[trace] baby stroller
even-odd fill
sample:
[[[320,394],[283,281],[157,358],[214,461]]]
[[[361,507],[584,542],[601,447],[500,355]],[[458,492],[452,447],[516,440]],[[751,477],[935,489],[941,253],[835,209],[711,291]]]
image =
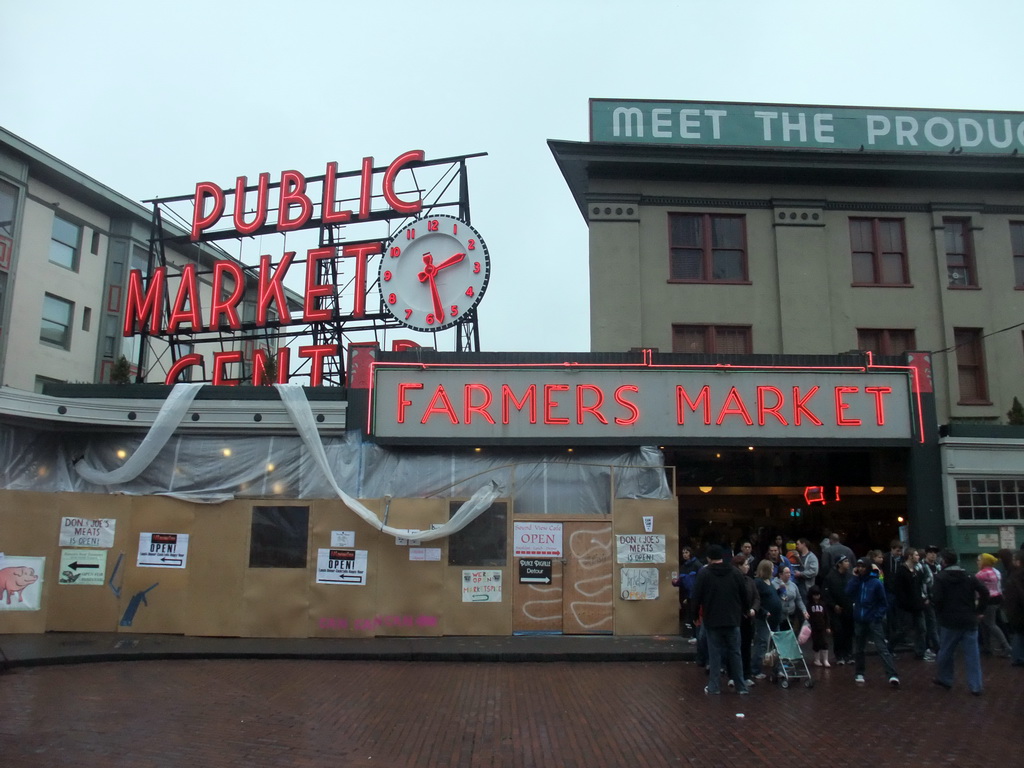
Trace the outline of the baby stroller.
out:
[[[782,689],[788,688],[792,680],[803,679],[805,688],[813,688],[814,682],[794,631],[790,628],[785,630],[775,631],[769,630],[770,642],[768,655],[772,657],[771,666],[774,670],[774,678]]]

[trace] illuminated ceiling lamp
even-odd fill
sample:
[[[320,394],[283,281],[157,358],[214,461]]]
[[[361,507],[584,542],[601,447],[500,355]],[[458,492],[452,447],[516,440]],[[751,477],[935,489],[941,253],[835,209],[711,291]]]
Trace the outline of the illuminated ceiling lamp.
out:
[[[698,488],[701,492],[705,494],[709,493],[713,490],[713,486],[703,485],[702,486],[698,486]]]
[[[869,487],[873,493],[878,494],[882,493],[885,489],[885,487],[880,485],[874,485]]]

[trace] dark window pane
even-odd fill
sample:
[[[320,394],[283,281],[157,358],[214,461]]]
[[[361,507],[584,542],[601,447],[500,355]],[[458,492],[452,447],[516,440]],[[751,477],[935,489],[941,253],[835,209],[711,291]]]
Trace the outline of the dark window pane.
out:
[[[49,261],[59,265],[70,269],[74,269],[75,253],[75,249],[57,241],[51,241],[50,248]]]
[[[1012,254],[1024,256],[1024,223],[1014,222],[1010,222],[1011,246]]]
[[[259,506],[252,509],[252,519],[249,568],[305,568],[307,563],[308,523],[309,506]]]
[[[55,218],[53,226],[52,235],[53,239],[74,248],[78,246],[79,242],[80,228],[76,225],[59,218]]]
[[[720,328],[716,330],[715,347],[715,352],[719,354],[745,354],[749,353],[749,329],[743,328]]]
[[[706,347],[706,331],[704,327],[700,326],[678,326],[674,328],[673,339],[673,351],[680,353],[704,353],[708,351]]]
[[[702,248],[703,244],[701,227],[702,223],[702,216],[673,215],[671,219],[672,225],[672,246],[686,246]]]
[[[896,253],[884,253],[882,256],[882,271],[881,282],[889,284],[897,284],[905,282],[903,271],[903,258],[902,254]]]
[[[853,251],[872,251],[872,229],[870,221],[854,219],[850,221],[851,241]]]
[[[883,220],[879,222],[879,231],[880,247],[882,251],[902,252],[903,248],[903,224],[902,220]]]
[[[476,567],[502,567],[506,565],[507,555],[507,504],[503,502],[496,502],[461,530],[449,536],[448,559],[449,565]],[[451,518],[464,503],[459,501],[451,501],[449,512]]]
[[[712,248],[725,248],[740,249],[743,245],[743,236],[742,219],[738,217],[713,217],[712,222]]]
[[[875,283],[873,256],[872,253],[856,252],[853,255],[853,282],[858,283]]]
[[[681,280],[702,280],[703,263],[701,251],[688,249],[672,249],[672,257],[671,278]]]
[[[718,280],[742,280],[746,277],[743,273],[743,251],[722,250],[716,251],[713,255],[713,279]]]
[[[17,191],[15,187],[0,181],[0,236],[5,236],[8,238],[13,238],[13,233],[16,203],[17,199]]]

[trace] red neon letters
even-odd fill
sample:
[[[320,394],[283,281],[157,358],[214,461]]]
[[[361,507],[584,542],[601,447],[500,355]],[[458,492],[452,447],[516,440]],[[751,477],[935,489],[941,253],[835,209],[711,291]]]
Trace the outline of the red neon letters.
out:
[[[782,426],[802,426],[805,421],[815,426],[823,426],[823,422],[812,409],[812,400],[820,393],[820,387],[816,385],[804,391],[798,386],[792,387],[788,403],[785,392],[774,386],[756,386],[754,412],[758,426],[765,426],[769,417]],[[756,422],[737,387],[731,387],[717,407],[712,403],[711,385],[704,385],[693,398],[683,386],[676,386],[676,406],[677,424],[685,424],[687,414],[700,412],[704,425],[722,425],[727,419],[738,418],[750,427]],[[892,393],[892,387],[873,387],[835,386],[834,393],[835,423],[839,426],[860,426],[863,420],[847,417],[844,412],[851,407],[850,399],[862,392],[873,397],[877,426],[883,426],[885,422],[884,398]]]
[[[166,328],[159,327],[167,284],[166,267],[157,268],[144,289],[142,271],[130,271],[126,303],[123,334],[129,337],[141,329],[152,335],[177,332],[182,327],[192,331],[215,330],[223,324],[236,331],[241,328],[239,306],[244,297],[246,282],[242,267],[237,263],[220,260],[214,266],[209,316],[204,325],[202,302],[194,264],[186,265],[183,270]],[[295,257],[295,252],[287,252],[275,267],[269,255],[261,255],[256,298],[256,325],[261,327],[267,324],[271,309],[275,308],[277,318],[284,324],[291,320],[283,281]],[[308,249],[306,256],[305,293],[302,322],[319,322],[330,320],[341,308],[333,308],[321,300],[333,294],[333,286],[317,282],[319,261],[335,256],[335,248]],[[367,263],[369,256],[380,252],[381,242],[343,245],[340,256],[354,259],[353,274],[353,303],[350,313],[355,317],[364,317],[366,309]]]
[[[508,425],[514,422],[554,426],[610,425],[631,426],[640,421],[642,408],[657,406],[645,402],[638,385],[618,385],[614,389],[596,384],[532,383],[519,386],[476,383],[427,385],[416,381],[404,381],[397,384],[395,415],[396,424]],[[879,428],[886,425],[885,402],[894,389],[887,386],[793,386],[784,388],[762,385],[742,390],[736,386],[714,388],[708,383],[698,389],[675,385],[675,418],[677,426],[685,426],[688,418],[694,416],[707,427],[740,423],[746,426],[823,427],[827,422],[839,427],[857,427],[872,420]],[[874,419],[853,418],[848,412],[855,405],[859,417],[865,413],[865,397],[873,407]]]
[[[404,424],[410,417],[422,424],[428,424],[433,419],[447,420],[451,425],[472,424],[476,421],[507,425],[517,418],[521,418],[531,424],[538,424],[538,416],[544,425],[582,425],[590,420],[609,425],[609,415],[613,423],[622,426],[635,423],[640,413],[638,406],[627,397],[627,393],[636,393],[638,388],[631,385],[620,386],[613,391],[614,407],[605,408],[605,396],[601,388],[595,385],[543,385],[539,390],[536,384],[527,385],[518,398],[510,385],[502,385],[498,395],[486,384],[472,383],[454,387],[458,392],[461,408],[457,408],[448,389],[442,384],[434,388],[425,407],[416,408],[412,394],[425,389],[422,383],[403,382],[398,384],[397,423]],[[496,398],[501,406],[494,406]]]
[[[251,220],[245,221],[248,185],[247,176],[237,177],[234,189],[225,190],[212,182],[197,182],[193,202],[193,214],[190,239],[198,242],[204,232],[213,228],[220,222],[225,212],[227,195],[235,195],[231,219],[233,228],[240,236],[251,235],[267,225],[271,209],[269,173],[261,173],[256,189],[255,212]],[[330,161],[326,167],[319,199],[316,203],[307,190],[307,179],[299,171],[284,170],[277,185],[277,219],[273,229],[282,232],[300,229],[313,221],[315,210],[319,206],[321,222],[325,224],[350,221],[354,212],[348,210],[338,210],[337,203],[338,164]],[[382,181],[382,195],[389,207],[399,214],[414,214],[422,210],[422,198],[403,200],[396,190],[397,176],[407,165],[424,161],[423,150],[412,150],[399,155],[385,170]],[[358,219],[364,220],[369,217],[373,194],[373,157],[363,158],[360,171]]]

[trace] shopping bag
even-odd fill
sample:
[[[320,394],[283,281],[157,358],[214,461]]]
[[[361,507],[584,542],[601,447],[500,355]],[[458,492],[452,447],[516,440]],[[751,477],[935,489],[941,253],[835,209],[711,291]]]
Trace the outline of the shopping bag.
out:
[[[798,642],[802,645],[807,643],[810,638],[811,634],[811,629],[809,623],[805,622],[801,628],[799,632],[798,638]]]

